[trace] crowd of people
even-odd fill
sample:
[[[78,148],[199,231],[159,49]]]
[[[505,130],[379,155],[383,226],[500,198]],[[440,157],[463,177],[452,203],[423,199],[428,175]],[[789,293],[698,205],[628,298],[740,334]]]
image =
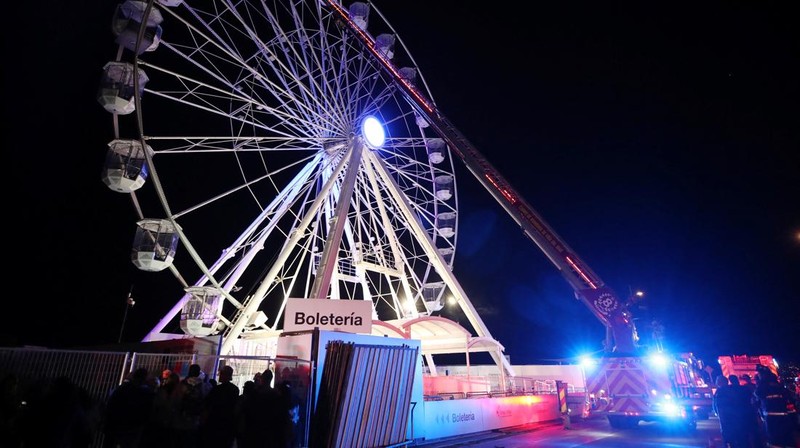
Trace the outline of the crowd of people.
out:
[[[760,448],[769,446],[776,447],[798,448],[798,442],[794,437],[795,429],[797,424],[796,397],[781,383],[776,375],[768,369],[759,367],[754,379],[745,373],[740,377],[732,373],[727,377],[721,375],[717,377],[715,383],[716,389],[713,399],[713,408],[719,420],[723,440],[727,448]]]
[[[253,379],[244,383],[242,390],[232,382],[233,369],[226,365],[219,368],[218,379],[208,378],[199,365],[192,364],[184,378],[169,369],[154,375],[144,368],[135,369],[119,386],[111,390],[105,403],[98,403],[65,375],[21,391],[19,380],[11,374],[3,378],[2,426],[0,446],[14,448],[85,448],[95,445],[97,435],[102,435],[103,448],[257,448],[290,448],[302,445],[298,415],[300,404],[286,380],[274,386],[274,373],[269,369],[255,375]]]
[[[241,390],[232,382],[233,370],[230,366],[220,367],[218,382],[207,378],[199,365],[192,364],[185,378],[181,379],[177,373],[165,369],[159,383],[144,369],[137,369],[129,380],[118,387],[109,397],[103,429],[105,448],[163,447],[176,448],[287,448],[296,446],[296,418],[293,413],[296,409],[297,403],[292,394],[290,385],[285,381],[273,387],[274,373],[268,369],[246,382]]]
[[[8,374],[2,377],[2,408],[0,412],[0,446],[12,448],[85,448],[91,445],[99,417],[96,405],[86,390],[77,386],[66,376],[59,376],[51,380],[41,379],[27,386],[17,375]]]

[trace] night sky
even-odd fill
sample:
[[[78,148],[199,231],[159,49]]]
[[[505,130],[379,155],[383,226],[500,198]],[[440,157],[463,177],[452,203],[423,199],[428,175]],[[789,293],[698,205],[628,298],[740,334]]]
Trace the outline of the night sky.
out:
[[[644,290],[647,298],[635,312],[641,335],[648,338],[648,323],[655,318],[664,323],[666,345],[674,351],[692,351],[707,361],[726,354],[773,354],[781,361],[800,360],[800,155],[800,36],[788,2],[619,3],[545,2],[526,4],[524,11],[507,4],[415,1],[376,2],[416,60],[439,108],[607,284],[624,297],[631,290]],[[140,340],[181,294],[170,273],[139,273],[128,259],[136,218],[129,200],[111,191],[99,180],[108,141],[113,137],[110,117],[94,99],[103,64],[114,58],[116,48],[109,26],[115,2],[89,0],[41,5],[26,1],[15,12],[30,29],[4,27],[3,142],[7,173],[5,242],[10,243],[2,343],[63,348],[115,343],[119,337],[126,299],[131,286],[138,304],[128,312],[123,341]],[[556,269],[461,164],[457,173],[460,225],[454,272],[494,337],[503,344],[514,365],[548,362],[599,349],[604,328],[577,299]],[[165,301],[154,291],[175,290]]]

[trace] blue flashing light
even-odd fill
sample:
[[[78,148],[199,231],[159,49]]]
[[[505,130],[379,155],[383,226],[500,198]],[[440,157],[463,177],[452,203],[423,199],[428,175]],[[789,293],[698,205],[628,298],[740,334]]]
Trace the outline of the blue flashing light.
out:
[[[649,355],[648,360],[650,364],[656,367],[663,368],[667,367],[669,363],[666,356],[662,353],[656,353]]]
[[[362,123],[362,134],[368,146],[373,149],[381,148],[385,141],[385,131],[383,126],[379,120],[373,116],[367,116]]]
[[[598,361],[595,359],[588,356],[581,356],[579,359],[579,363],[582,368],[587,371],[591,371],[595,369],[597,367]]]
[[[662,409],[667,416],[674,417],[678,417],[682,416],[682,408],[674,402],[669,401],[662,404]]]

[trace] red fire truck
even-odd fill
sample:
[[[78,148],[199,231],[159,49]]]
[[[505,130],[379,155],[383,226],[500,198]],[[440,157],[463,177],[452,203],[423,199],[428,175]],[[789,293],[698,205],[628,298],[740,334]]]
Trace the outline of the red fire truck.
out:
[[[345,11],[331,3],[334,10],[342,15],[343,22],[372,54],[374,59],[394,81],[425,122],[463,162],[469,170],[562,274],[573,290],[574,294],[606,328],[604,355],[587,374],[587,393],[595,399],[594,414],[606,415],[612,427],[628,427],[637,425],[639,421],[661,420],[675,422],[689,428],[696,427],[696,406],[693,397],[704,392],[688,363],[678,356],[670,356],[662,352],[647,357],[641,351],[633,318],[629,309],[630,301],[624,300],[595,273],[544,220],[459,130],[455,127],[421,91],[401,75],[400,71],[379,50],[373,39],[348,19]],[[707,398],[709,403],[711,398],[709,389]]]
[[[587,369],[587,389],[590,393],[593,414],[605,415],[613,428],[628,428],[637,426],[639,421],[658,421],[681,426],[687,429],[695,429],[697,419],[707,419],[711,413],[712,390],[685,360],[663,353],[656,353],[646,356],[620,356],[608,355],[597,361],[596,367]]]

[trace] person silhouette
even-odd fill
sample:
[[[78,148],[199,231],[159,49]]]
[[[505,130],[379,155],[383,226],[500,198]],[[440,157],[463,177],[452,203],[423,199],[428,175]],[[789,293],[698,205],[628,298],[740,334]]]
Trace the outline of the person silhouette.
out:
[[[236,405],[239,398],[239,387],[232,383],[233,368],[227,364],[219,369],[219,381],[210,391],[205,401],[204,410],[200,426],[200,446],[204,448],[230,448],[234,444],[236,432]]]
[[[722,375],[718,375],[715,381],[716,389],[713,396],[712,405],[715,412],[719,420],[720,430],[725,446],[730,446],[734,444],[737,439],[736,416],[734,391],[729,383],[729,379]]]
[[[761,418],[764,424],[764,428],[767,441],[770,445],[785,446],[792,446],[797,443],[793,434],[797,421],[797,412],[788,389],[784,387],[774,373],[765,368],[759,372],[759,381],[756,385],[755,395],[757,399]]]
[[[199,445],[199,430],[201,418],[204,408],[205,400],[211,388],[211,386],[206,379],[205,374],[201,369],[200,365],[196,364],[192,364],[189,368],[188,374],[181,382],[183,393],[180,401],[181,405],[181,414],[177,428],[177,433],[182,445],[187,448],[193,448]]]
[[[107,404],[106,410],[104,432],[104,446],[108,448],[124,447],[138,447],[147,423],[149,423],[156,393],[147,381],[148,373],[147,368],[137,368],[130,377],[113,391]]]

